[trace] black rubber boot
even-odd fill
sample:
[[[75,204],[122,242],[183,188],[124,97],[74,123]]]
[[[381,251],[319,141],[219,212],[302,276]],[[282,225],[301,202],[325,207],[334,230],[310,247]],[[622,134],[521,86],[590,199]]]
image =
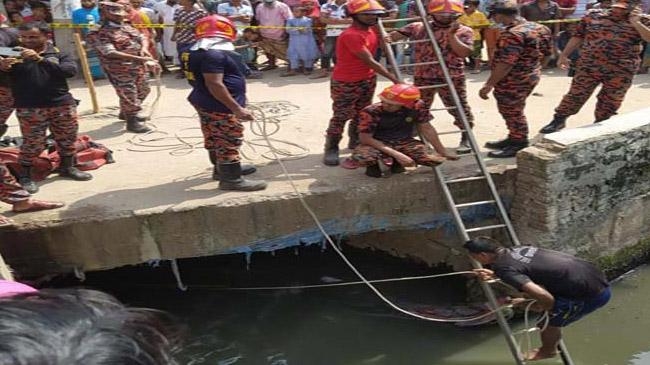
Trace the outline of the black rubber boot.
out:
[[[391,167],[391,173],[394,174],[404,173],[406,171],[405,167],[396,161],[394,161]]]
[[[339,143],[342,137],[339,136],[327,136],[325,145],[323,163],[329,166],[335,166],[339,164]]]
[[[77,181],[87,181],[92,179],[92,175],[88,173],[81,171],[74,166],[74,160],[75,160],[74,156],[62,156],[61,163],[59,170],[59,175],[63,177],[67,177]]]
[[[348,135],[349,139],[348,144],[348,149],[354,150],[358,145],[359,143],[358,127],[357,125],[351,122],[348,126]]]
[[[560,116],[556,114],[551,122],[542,128],[538,133],[547,134],[553,133],[565,128],[566,124],[566,121],[567,117],[565,116]]]
[[[0,124],[0,137],[4,135],[8,129],[8,125],[6,124]]]
[[[38,192],[39,188],[36,184],[31,178],[31,166],[21,165],[21,172],[18,178],[18,182],[22,187],[24,189],[31,194],[34,194]]]
[[[503,149],[507,147],[519,145],[518,141],[512,140],[508,137],[506,138],[501,140],[495,141],[490,141],[485,143],[485,147],[491,149]]]
[[[471,149],[469,139],[467,132],[462,132],[461,136],[461,140],[458,147],[456,149],[456,153],[459,154],[466,154],[471,152]]]
[[[219,190],[252,191],[262,190],[267,187],[267,183],[262,180],[247,180],[242,178],[242,170],[241,165],[238,161],[237,163],[220,163],[218,167],[220,174]]]
[[[511,144],[498,151],[492,151],[488,153],[488,157],[497,158],[507,158],[516,156],[518,151],[525,148],[529,145],[528,140],[522,140],[518,141],[511,141]]]
[[[213,170],[212,179],[216,181],[220,181],[220,176],[218,167],[218,163],[216,151],[210,150],[208,151],[210,160],[214,167]],[[247,164],[243,164],[241,168],[242,168],[242,175],[248,175],[256,172],[257,168],[253,165]]]
[[[142,121],[137,120],[135,117],[129,117],[127,120],[127,125],[126,127],[127,131],[135,133],[146,133],[151,131],[151,129],[145,125],[146,124]]]

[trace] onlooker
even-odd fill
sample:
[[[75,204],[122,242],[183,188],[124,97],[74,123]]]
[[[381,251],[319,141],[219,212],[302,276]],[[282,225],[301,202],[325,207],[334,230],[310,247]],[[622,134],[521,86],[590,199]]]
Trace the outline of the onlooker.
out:
[[[0,283],[0,310],[0,335],[2,342],[0,353],[0,362],[4,365],[37,364],[60,365],[116,364],[125,365],[178,365],[173,356],[180,347],[180,331],[167,314],[150,309],[128,308],[110,295],[97,291],[81,289],[45,289],[38,291],[26,286],[4,281]]]
[[[176,42],[171,39],[174,33],[174,29],[165,25],[162,31],[162,36],[158,34],[158,41],[161,43],[163,54],[167,59],[172,61],[175,64],[179,64]],[[157,22],[168,25],[174,24],[174,16],[175,12],[179,7],[177,0],[165,0],[157,3],[154,8],[158,17]]]
[[[263,38],[261,46],[265,53],[269,64],[260,70],[265,71],[277,68],[277,58],[287,60],[287,50],[288,46],[287,35],[284,29],[287,20],[293,18],[289,6],[277,0],[263,0],[262,5],[257,6],[255,16],[261,27],[259,32]]]
[[[72,24],[98,24],[100,20],[97,4],[95,0],[81,0],[81,8],[77,9],[72,12]],[[74,28],[74,31],[80,34],[83,40],[85,37],[89,31],[89,28]]]
[[[300,68],[304,67],[304,74],[308,75],[312,73],[314,63],[319,56],[319,52],[315,40],[312,30],[312,20],[307,16],[303,7],[296,7],[292,10],[294,18],[287,20],[287,31],[289,35],[289,44],[287,53],[290,64],[290,69],[280,76],[292,76],[297,75]]]
[[[552,133],[564,128],[568,117],[577,113],[586,102],[597,87],[602,85],[597,97],[594,124],[606,120],[617,113],[640,65],[640,55],[643,40],[650,41],[650,35],[640,30],[638,23],[650,25],[650,18],[639,18],[637,14],[633,14],[634,4],[627,0],[616,0],[609,10],[591,10],[580,22],[575,33],[560,56],[559,65],[566,69],[569,65],[569,55],[576,49],[580,49],[580,56],[576,64],[576,70],[570,89],[557,107],[552,121],[540,130],[540,133]]]
[[[483,40],[482,39],[482,30],[490,26],[490,22],[484,14],[478,10],[478,5],[480,4],[480,0],[466,0],[464,4],[465,13],[458,18],[459,23],[468,27],[472,28],[474,36],[473,50],[470,56],[470,61],[473,66],[472,73],[476,74],[481,72],[481,57]]]
[[[330,70],[332,61],[336,62],[335,56],[336,52],[336,42],[338,37],[352,22],[352,18],[347,18],[346,9],[346,4],[347,0],[329,0],[321,6],[321,15],[320,19],[322,23],[326,25],[326,35],[323,46],[320,63],[321,71],[312,78],[317,78],[328,77]]]
[[[366,175],[373,177],[386,177],[392,173],[399,173],[404,171],[404,167],[413,167],[417,165],[434,166],[444,162],[446,158],[454,160],[458,159],[457,155],[447,153],[445,148],[439,139],[436,131],[429,122],[433,117],[425,103],[420,98],[420,92],[418,88],[412,85],[402,84],[394,84],[384,89],[379,96],[381,102],[369,105],[359,112],[359,135],[360,143],[354,150],[352,157],[361,166],[366,166]],[[412,137],[416,131],[433,146],[437,154],[429,153],[424,142]]]
[[[516,289],[524,293],[524,298],[516,298],[511,303],[515,305],[527,305],[531,300],[535,300],[530,308],[535,311],[549,311],[550,320],[540,334],[542,346],[524,355],[525,360],[535,361],[556,356],[563,328],[603,306],[610,300],[611,294],[610,288],[604,274],[594,265],[586,261],[561,252],[529,246],[522,246],[508,249],[501,247],[497,241],[487,237],[478,237],[464,244],[471,257],[484,265],[489,265],[491,269],[474,269],[481,280],[487,281],[499,278]]]
[[[19,183],[30,193],[38,192],[38,187],[31,177],[32,160],[39,156],[44,149],[47,129],[51,131],[57,144],[61,158],[59,175],[80,181],[92,179],[92,175],[74,168],[76,151],[75,144],[77,137],[78,124],[75,100],[70,93],[66,79],[74,76],[77,71],[76,62],[50,44],[46,35],[52,31],[47,24],[37,23],[28,23],[19,28],[20,40],[23,48],[20,62],[15,58],[4,58],[0,60],[0,71],[8,73],[13,96],[23,138],[18,159],[20,164]]]
[[[222,3],[217,6],[217,14],[224,16],[233,21],[237,29],[239,37],[242,35],[242,30],[250,25],[251,20],[253,15],[253,11],[251,6],[246,4],[242,4],[242,0],[229,0],[229,1]]]
[[[529,21],[536,22],[554,20],[562,18],[559,6],[557,3],[551,0],[535,0],[520,7],[520,15],[525,19]],[[550,60],[555,58],[556,52],[554,41],[551,56],[545,58],[542,63],[543,68],[546,68],[549,64]],[[560,23],[556,23],[548,26],[553,32],[553,34],[557,34],[560,29]]]
[[[31,198],[29,193],[21,187],[4,164],[0,164],[0,201],[12,205],[12,212],[17,213],[34,212],[34,211],[54,209],[64,206],[64,203],[43,201]],[[14,223],[12,219],[0,215],[0,227],[9,226],[13,225]]]
[[[149,27],[152,23],[152,21],[142,7],[143,0],[130,0],[127,10],[127,18],[129,21],[147,40],[149,54],[155,59],[158,59],[155,41],[155,33],[153,29]]]
[[[181,7],[177,9],[174,15],[174,19],[175,25],[173,34],[171,40],[176,42],[177,52],[179,56],[188,49],[196,42],[195,33],[196,24],[198,20],[208,15],[208,13],[197,5],[197,0],[180,0],[179,3]],[[185,74],[181,71],[177,74],[177,78],[183,78]]]

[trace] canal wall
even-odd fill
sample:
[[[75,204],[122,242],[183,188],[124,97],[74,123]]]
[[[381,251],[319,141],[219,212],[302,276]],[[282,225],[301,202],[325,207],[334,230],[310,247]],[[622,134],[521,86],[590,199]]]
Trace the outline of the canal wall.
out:
[[[638,244],[641,240],[650,236],[650,108],[618,116],[601,123],[562,131],[545,136],[541,141],[518,154],[516,192],[511,211],[511,215],[522,242],[537,244],[593,259],[611,256]]]

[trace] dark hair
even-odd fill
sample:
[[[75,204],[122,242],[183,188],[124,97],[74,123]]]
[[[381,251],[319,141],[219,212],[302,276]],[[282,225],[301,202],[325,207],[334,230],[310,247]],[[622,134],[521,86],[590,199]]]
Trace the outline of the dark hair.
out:
[[[38,2],[30,3],[31,9],[40,8],[48,9],[47,5],[39,1]]]
[[[480,236],[469,240],[462,246],[466,249],[471,253],[496,253],[501,246],[500,246],[499,242],[489,237],[484,236]]]
[[[464,3],[464,5],[473,5],[478,7],[480,4],[480,0],[465,0]]]
[[[34,29],[38,29],[41,33],[46,34],[50,34],[52,31],[50,26],[45,22],[41,21],[36,21],[38,22],[30,22],[23,24],[20,25],[16,28],[20,31],[28,31]]]
[[[47,365],[86,365],[90,364],[141,365],[173,365],[177,364],[172,355],[173,350],[179,345],[179,332],[175,330],[170,317],[161,312],[145,309],[127,308],[112,296],[98,291],[81,289],[46,289],[35,293],[23,294],[0,299],[0,364],[7,365],[32,364]]]
[[[516,8],[499,7],[496,7],[492,8],[491,13],[496,14],[500,14],[508,16],[514,16],[518,14],[519,10]]]

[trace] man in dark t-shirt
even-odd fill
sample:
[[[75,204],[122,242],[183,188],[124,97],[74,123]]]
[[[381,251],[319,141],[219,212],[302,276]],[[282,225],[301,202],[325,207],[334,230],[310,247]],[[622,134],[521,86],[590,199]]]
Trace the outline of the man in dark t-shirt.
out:
[[[267,184],[261,180],[245,180],[242,176],[256,171],[255,166],[241,166],[239,149],[243,139],[243,128],[242,120],[253,120],[253,115],[246,107],[246,86],[245,77],[240,68],[240,62],[232,44],[236,37],[237,32],[233,23],[227,18],[217,15],[211,15],[196,21],[196,37],[198,41],[187,51],[181,54],[181,64],[186,77],[193,88],[188,100],[198,112],[204,139],[204,145],[214,166],[213,179],[220,181],[218,189],[225,190],[252,191],[265,189]]]
[[[507,249],[500,246],[498,242],[488,237],[478,237],[469,241],[464,245],[472,258],[484,265],[489,265],[491,269],[480,269],[474,270],[482,280],[490,280],[496,276],[535,301],[531,308],[549,312],[550,319],[548,325],[541,333],[542,346],[524,357],[528,360],[538,360],[555,356],[561,335],[562,328],[603,306],[609,301],[611,294],[608,283],[604,275],[599,269],[589,262],[561,252],[529,246],[521,246]],[[520,304],[529,300],[522,298],[513,299],[513,304]]]

